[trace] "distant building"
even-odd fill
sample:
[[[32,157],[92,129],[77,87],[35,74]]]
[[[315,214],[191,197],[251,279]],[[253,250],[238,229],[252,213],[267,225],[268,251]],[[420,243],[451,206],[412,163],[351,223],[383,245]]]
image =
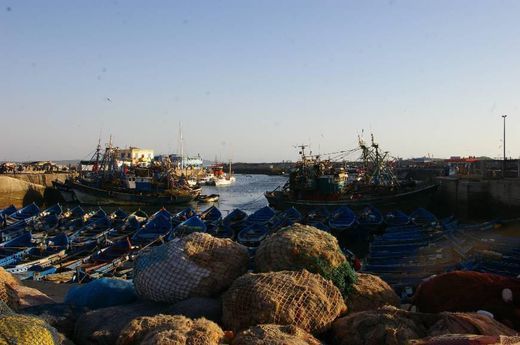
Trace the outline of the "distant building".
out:
[[[118,162],[121,164],[125,164],[129,166],[149,166],[154,157],[154,151],[150,149],[143,149],[135,147],[131,147],[127,149],[122,149],[118,150],[117,155]]]
[[[190,157],[186,156],[182,157],[180,155],[176,154],[171,154],[169,157],[173,164],[179,167],[198,169],[199,169],[203,167],[203,159],[199,156],[201,155],[197,155],[197,157]]]

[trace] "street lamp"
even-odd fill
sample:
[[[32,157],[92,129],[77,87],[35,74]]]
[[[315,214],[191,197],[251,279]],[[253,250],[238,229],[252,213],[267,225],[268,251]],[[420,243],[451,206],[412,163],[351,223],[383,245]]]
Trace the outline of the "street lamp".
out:
[[[507,115],[502,115],[503,121],[503,177],[505,177],[506,161],[506,119]]]

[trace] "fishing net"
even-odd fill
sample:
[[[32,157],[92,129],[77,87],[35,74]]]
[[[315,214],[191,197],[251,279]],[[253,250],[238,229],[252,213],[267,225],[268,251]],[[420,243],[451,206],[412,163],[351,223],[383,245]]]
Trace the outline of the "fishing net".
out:
[[[6,316],[0,317],[0,345],[57,345],[61,344],[61,340],[57,331],[42,320],[34,317],[18,315],[10,315]]]
[[[5,302],[1,301],[0,302],[0,317],[8,315],[12,315],[16,314]]]
[[[134,319],[139,317],[148,316],[164,313],[168,306],[166,305],[147,301],[93,310],[85,313],[79,316],[75,324],[74,335],[73,339],[77,345],[102,345],[115,344],[122,330]]]
[[[155,301],[170,302],[175,302],[191,297],[205,297],[218,294],[226,288],[239,276],[246,272],[248,263],[247,248],[228,239],[220,239],[204,233],[194,233],[187,236],[153,248],[148,252],[139,256],[135,264],[134,273],[134,284],[137,292],[141,297]]]
[[[349,312],[350,313],[367,310],[373,310],[386,305],[391,305],[396,307],[400,307],[400,299],[391,287],[387,283],[377,276],[361,273],[357,273],[357,280],[353,285],[346,302]]]
[[[432,326],[428,331],[428,335],[433,336],[447,334],[465,334],[486,335],[490,336],[499,335],[516,335],[517,333],[513,330],[489,317],[475,313],[451,313],[445,312],[440,314],[441,319]]]
[[[387,306],[380,309],[354,313],[335,321],[332,326],[332,333],[335,345],[394,345],[407,344],[409,340],[426,337],[428,326],[438,320],[438,316],[425,314],[409,312],[392,307]]]
[[[237,334],[231,345],[321,345],[322,343],[312,335],[297,327],[292,325],[280,325],[266,324],[252,327]]]
[[[332,280],[342,293],[347,294],[355,280],[355,273],[350,266],[341,249],[336,238],[330,234],[308,225],[294,224],[279,231],[271,235],[262,242],[257,251],[255,257],[255,263],[257,271],[262,272],[289,270],[295,271],[305,269],[313,273],[317,273],[328,279]]]
[[[0,300],[8,304],[9,304],[8,286],[10,285],[11,286],[20,285],[19,281],[10,273],[5,270],[4,268],[0,267]]]
[[[255,274],[247,274],[237,279],[223,296],[223,323],[229,330],[238,331],[259,324],[266,324],[295,325],[315,335],[326,331],[337,316],[346,311],[346,307],[341,294],[336,286],[319,275],[303,270],[301,271],[286,271]]]
[[[142,317],[132,320],[121,333],[117,341],[117,345],[165,345],[169,344],[188,345],[218,345],[224,337],[224,333],[220,327],[216,324],[203,318],[194,320],[178,315],[171,316],[161,314],[151,317]]]
[[[458,334],[451,334],[449,335],[445,335],[410,341],[409,345],[516,345],[520,344],[520,336],[486,336],[480,335]]]
[[[518,296],[520,296],[520,279],[507,277],[493,274],[467,271],[455,271],[436,276],[420,284],[413,298],[413,302],[421,312],[437,313],[445,311],[458,312],[474,312],[480,310],[491,312],[496,320],[520,332],[520,319],[518,303]],[[510,294],[511,300],[506,298]]]

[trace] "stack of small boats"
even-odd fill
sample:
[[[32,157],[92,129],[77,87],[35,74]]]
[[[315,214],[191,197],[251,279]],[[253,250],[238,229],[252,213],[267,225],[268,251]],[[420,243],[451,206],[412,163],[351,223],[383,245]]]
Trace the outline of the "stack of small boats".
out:
[[[385,218],[388,225],[383,234],[375,237],[370,244],[370,248],[363,270],[381,277],[404,297],[412,294],[414,288],[423,280],[433,275],[455,270],[470,270],[494,273],[511,276],[516,276],[520,274],[520,238],[504,237],[494,230],[504,222],[492,221],[478,224],[466,225],[459,224],[453,217],[440,220],[431,213],[424,209],[418,209],[408,217],[400,212],[392,216],[388,213]]]
[[[369,206],[356,213],[346,206],[330,211],[324,208],[318,208],[304,214],[293,208],[278,212],[267,206],[249,214],[238,208],[224,215],[215,205],[201,212],[188,207],[174,214],[163,208],[149,216],[141,209],[129,214],[120,209],[109,214],[100,208],[85,212],[80,206],[65,210],[58,204],[41,211],[34,203],[19,210],[12,206],[0,210],[0,266],[24,279],[47,280],[58,282],[83,282],[102,277],[132,278],[133,260],[139,252],[154,246],[194,232],[204,232],[220,238],[229,238],[247,246],[252,256],[263,239],[282,228],[297,222],[314,226],[337,235],[350,234],[378,234],[371,240],[369,253],[363,270],[379,275],[399,291],[414,285],[427,276],[453,269],[470,269],[509,275],[520,275],[520,242],[502,238],[493,232],[497,222],[491,222],[474,225],[462,225],[452,218],[439,220],[427,210],[419,209],[409,215],[396,211],[383,214],[374,207]]]

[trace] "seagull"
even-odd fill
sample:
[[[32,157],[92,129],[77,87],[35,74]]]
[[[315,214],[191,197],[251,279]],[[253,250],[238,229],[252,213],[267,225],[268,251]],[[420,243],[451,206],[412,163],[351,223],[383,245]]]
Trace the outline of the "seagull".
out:
[[[106,99],[107,101],[112,102],[112,101],[108,96]]]

